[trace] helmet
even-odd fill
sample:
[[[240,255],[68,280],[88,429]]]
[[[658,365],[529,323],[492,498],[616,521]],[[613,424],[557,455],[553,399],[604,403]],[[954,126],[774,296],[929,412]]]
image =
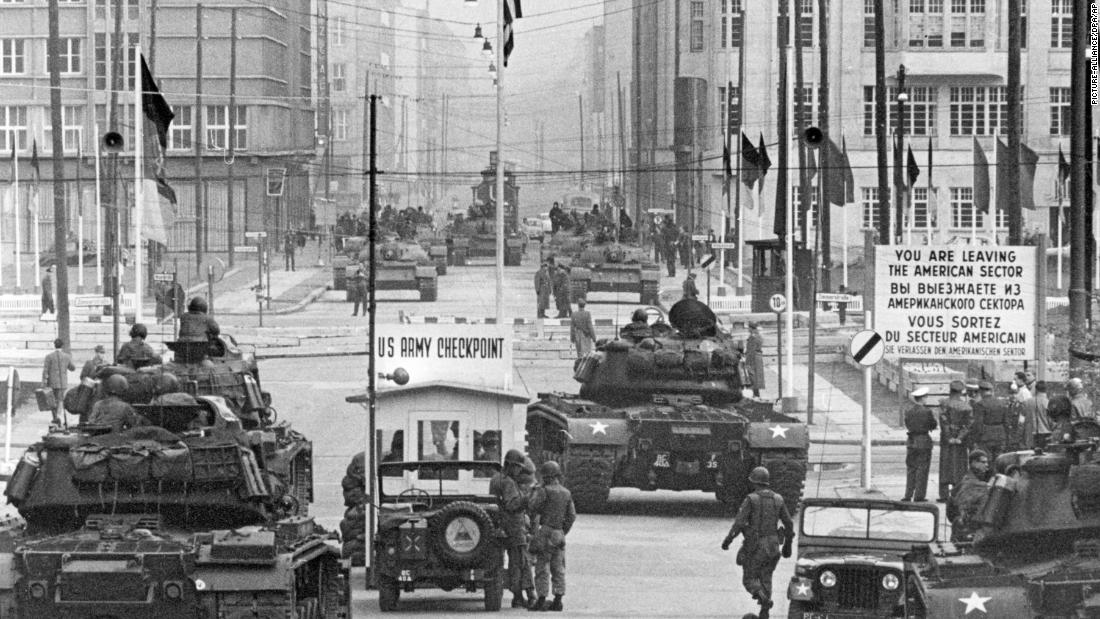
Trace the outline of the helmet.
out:
[[[135,337],[146,338],[148,334],[147,328],[144,324],[140,323],[135,323],[132,327],[130,331],[130,337]]]
[[[105,379],[104,384],[104,388],[107,393],[113,395],[123,395],[128,389],[128,381],[122,376],[118,374],[113,374]]]
[[[208,305],[205,299],[201,296],[195,296],[189,301],[187,309],[189,312],[204,313],[208,312]]]
[[[180,391],[180,383],[178,378],[172,373],[167,372],[157,375],[155,385],[157,394],[166,394]]]
[[[767,468],[759,466],[752,470],[749,476],[749,482],[754,484],[765,485],[770,484],[770,474]]]
[[[505,464],[511,463],[513,464],[524,465],[524,456],[522,452],[517,449],[510,449],[506,454],[504,460]]]
[[[560,477],[562,473],[559,464],[554,461],[545,461],[540,468],[540,473],[543,479]]]
[[[632,317],[632,321],[639,322],[648,322],[648,315],[645,309],[639,308],[633,312]]]

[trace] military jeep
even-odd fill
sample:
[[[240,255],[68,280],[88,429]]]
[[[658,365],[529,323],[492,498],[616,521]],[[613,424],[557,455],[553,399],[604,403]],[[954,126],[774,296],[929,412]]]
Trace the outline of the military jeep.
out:
[[[882,498],[804,499],[801,511],[796,568],[787,590],[790,619],[807,619],[821,617],[897,617],[914,618],[927,616],[917,585],[917,571],[927,554],[928,545],[937,539],[939,511],[934,504],[893,501]]]
[[[467,592],[483,591],[485,611],[498,611],[501,607],[504,579],[504,539],[500,532],[498,507],[489,489],[490,479],[501,470],[500,462],[443,460],[381,463],[378,470],[379,504],[378,529],[373,541],[373,564],[377,577],[380,609],[385,612],[396,610],[401,592],[414,592],[417,588],[434,587],[448,591],[464,588]]]

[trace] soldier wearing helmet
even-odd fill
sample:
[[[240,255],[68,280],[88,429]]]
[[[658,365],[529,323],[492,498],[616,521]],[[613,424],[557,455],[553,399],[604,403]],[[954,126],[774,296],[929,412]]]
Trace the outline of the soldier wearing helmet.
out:
[[[148,334],[146,326],[141,323],[135,323],[130,331],[131,340],[121,346],[116,357],[116,363],[120,365],[128,365],[136,369],[149,365],[156,365],[161,363],[161,359],[145,341]]]
[[[648,324],[648,314],[644,308],[637,308],[633,313],[631,318],[632,322],[620,329],[620,337],[637,342],[653,336],[652,330]]]
[[[529,610],[542,610],[559,611],[563,610],[562,598],[566,591],[565,566],[565,537],[571,529],[576,519],[576,512],[570,491],[560,483],[562,472],[557,462],[545,461],[540,468],[542,486],[534,488],[530,501],[530,511],[534,533],[531,550],[535,556],[535,582],[538,598]],[[546,599],[552,590],[555,599],[547,605]]]
[[[185,405],[195,406],[197,402],[194,397],[187,393],[182,391],[179,379],[174,373],[164,372],[157,375],[154,380],[154,388],[156,395],[149,404],[162,406]],[[205,411],[198,416],[206,418]],[[201,426],[210,424],[195,424]]]
[[[772,577],[781,554],[786,557],[790,556],[794,530],[792,520],[782,497],[770,489],[770,473],[765,467],[755,467],[748,477],[755,489],[742,502],[734,523],[722,544],[722,549],[727,551],[734,538],[743,533],[745,538],[741,549],[737,555],[737,563],[743,567],[743,586],[761,606],[760,619],[767,619],[772,605]],[[781,521],[783,526],[781,531],[778,526]]]
[[[109,396],[95,403],[90,413],[88,421],[90,425],[110,426],[111,431],[118,432],[136,425],[143,425],[140,418],[131,405],[123,400],[122,396],[126,394],[129,388],[127,380],[122,375],[114,374],[105,379],[103,383],[104,390]]]
[[[502,527],[505,533],[508,556],[508,581],[509,589],[512,593],[512,608],[526,608],[531,600],[524,600],[524,584],[531,591],[530,576],[524,578],[527,571],[527,563],[525,559],[527,540],[527,510],[530,494],[522,490],[516,478],[523,471],[526,458],[522,452],[517,449],[511,449],[505,454],[503,470],[495,475],[490,482],[490,491],[496,498],[502,514]]]
[[[214,318],[208,314],[208,306],[206,300],[201,296],[195,296],[189,301],[187,312],[180,316],[180,325],[178,341],[204,342],[216,340],[220,333],[220,327]]]

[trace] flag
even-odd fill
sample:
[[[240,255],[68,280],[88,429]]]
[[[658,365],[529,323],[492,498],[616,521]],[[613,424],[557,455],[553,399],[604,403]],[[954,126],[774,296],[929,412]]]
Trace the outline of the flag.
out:
[[[989,209],[989,198],[990,186],[988,166],[988,161],[976,137],[973,137],[973,205],[976,211],[982,213],[988,213]]]
[[[761,162],[761,156],[757,149],[742,131],[741,136],[741,157],[740,168],[741,182],[745,184],[748,188],[752,189],[757,180],[763,177],[764,171]]]
[[[32,150],[31,163],[34,173],[34,181],[36,185],[40,182],[40,169],[36,138],[32,142]]]
[[[1036,153],[1025,144],[1021,142],[1020,147],[1019,176],[1018,174],[1019,190],[1021,192],[1020,205],[1022,209],[1034,210],[1035,206],[1033,193],[1035,176],[1039,157]]]
[[[503,2],[504,24],[503,30],[504,38],[504,56],[503,65],[507,67],[509,58],[514,47],[513,26],[513,21],[522,17],[521,0],[497,0]]]
[[[808,183],[817,175],[817,165],[816,158],[814,154],[815,149],[807,146],[805,149],[806,155],[804,169],[805,177]]]
[[[9,134],[11,137],[12,146],[11,153],[11,162],[9,176],[9,182],[15,184],[17,176],[17,171],[16,169],[17,163],[14,134]]]
[[[908,147],[907,163],[908,179],[908,186],[912,188],[920,174],[920,169],[916,162],[916,161],[910,144]]]
[[[842,139],[842,161],[844,168],[845,200],[845,204],[851,203],[855,203],[854,190],[854,177],[851,166],[849,157],[846,148],[846,140]]]
[[[932,187],[932,168],[933,164],[932,145],[932,141],[930,136],[928,139],[927,164],[927,169],[928,175],[927,180],[930,190]]]
[[[166,148],[169,128],[174,115],[168,103],[161,94],[147,65],[143,55],[141,59],[142,83],[142,106],[145,116],[156,126],[158,141],[162,149]]]
[[[772,163],[767,153],[763,136],[761,132],[759,140],[758,152],[760,175],[762,179],[765,176]]]
[[[1063,185],[1070,178],[1071,172],[1071,167],[1064,155],[1061,145],[1059,145],[1058,162],[1058,179],[1059,185]],[[13,161],[14,159],[14,147],[13,149]]]
[[[159,180],[143,179],[143,215],[142,238],[167,246],[167,231],[175,225],[175,209],[169,204],[161,191]]]
[[[723,195],[727,195],[729,192],[729,187],[732,176],[731,157],[728,132],[724,139],[722,161],[723,159],[723,172],[724,176],[723,183]]]
[[[847,158],[846,147],[844,153],[839,149],[830,137],[825,144],[826,150],[824,156],[828,166],[827,182],[824,188],[826,203],[837,205],[843,205],[853,201],[853,191],[851,183],[852,173],[850,165]]]
[[[1016,178],[1011,159],[1008,155],[1008,148],[1000,139],[996,137],[995,145],[997,161],[995,165],[996,197],[995,210],[1007,213],[1010,197],[1018,193],[1019,189],[1018,183],[1014,182]]]

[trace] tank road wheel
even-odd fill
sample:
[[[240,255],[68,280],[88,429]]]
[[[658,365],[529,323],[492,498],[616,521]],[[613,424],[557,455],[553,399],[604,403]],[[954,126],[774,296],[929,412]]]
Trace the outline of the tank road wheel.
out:
[[[423,302],[433,302],[437,300],[437,280],[434,278],[417,278],[417,285],[419,292],[420,298],[419,300]]]
[[[565,486],[570,489],[577,512],[598,513],[605,510],[608,502],[612,479],[612,462],[610,457],[603,454],[597,449],[579,448],[573,447],[565,458],[564,467]]]
[[[391,577],[380,576],[378,581],[379,601],[379,607],[382,612],[389,612],[396,611],[400,595],[400,589],[398,581]]]
[[[502,570],[494,570],[493,576],[486,581],[484,587],[484,607],[486,611],[495,612],[501,610],[504,585],[504,576]]]
[[[296,605],[296,612],[295,619],[320,619],[320,615],[318,613],[318,598],[307,598],[298,601]]]
[[[770,474],[770,488],[783,497],[789,512],[793,514],[797,511],[802,495],[807,467],[807,455],[805,451],[799,450],[787,452],[769,453],[762,458],[762,463],[768,470]]]
[[[322,581],[320,584],[321,596],[318,619],[326,619],[331,618],[348,619],[352,616],[350,606],[352,597],[350,577],[348,573],[334,557],[323,562],[320,572]]]
[[[481,564],[485,555],[495,546],[495,541],[492,537],[494,528],[491,518],[479,505],[466,501],[458,501],[447,505],[432,518],[430,524],[430,535],[435,548],[442,562],[450,568],[470,568]]]

